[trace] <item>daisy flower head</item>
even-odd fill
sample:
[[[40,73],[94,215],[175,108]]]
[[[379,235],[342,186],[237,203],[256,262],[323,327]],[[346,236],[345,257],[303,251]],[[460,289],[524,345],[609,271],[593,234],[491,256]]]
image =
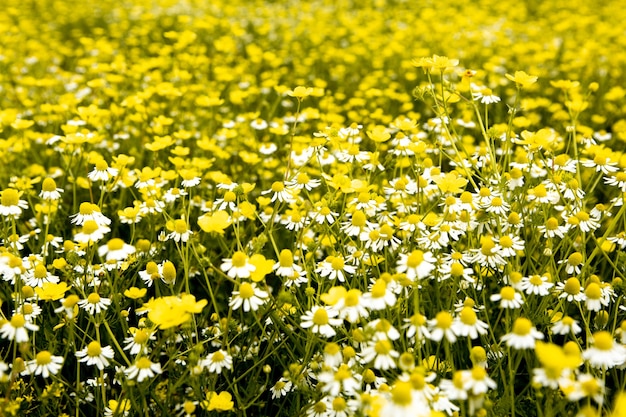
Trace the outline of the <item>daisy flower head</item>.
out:
[[[210,354],[200,362],[203,368],[207,368],[210,373],[221,374],[224,369],[232,370],[233,364],[233,360],[231,355],[227,351],[220,349]]]
[[[65,190],[58,188],[54,179],[50,177],[46,177],[42,183],[41,191],[39,195],[43,200],[47,200],[54,201],[61,199],[61,193]]]
[[[516,349],[530,349],[534,348],[536,341],[544,338],[544,336],[541,332],[537,331],[530,320],[526,318],[521,317],[516,319],[513,325],[512,332],[506,334],[500,339],[503,341],[510,347]]]
[[[579,322],[570,316],[566,316],[561,319],[555,322],[554,323],[551,329],[554,334],[561,335],[566,335],[571,334],[576,335],[580,333],[582,329],[578,323]]]
[[[111,346],[103,346],[97,341],[92,341],[85,347],[75,353],[80,362],[84,362],[88,365],[93,365],[102,370],[109,365],[109,360],[114,359],[114,351]]]
[[[93,182],[101,181],[105,182],[117,175],[119,172],[118,168],[109,167],[108,163],[103,159],[99,159],[95,164],[94,168],[88,175],[89,180]]]
[[[600,284],[596,282],[590,282],[585,289],[585,305],[588,310],[593,311],[599,311],[610,304],[611,298],[607,292],[603,292],[602,288]]]
[[[320,274],[321,277],[326,277],[332,280],[338,280],[341,282],[345,282],[347,275],[353,275],[356,271],[356,267],[353,266],[346,263],[342,255],[332,256],[332,255],[327,257],[324,261],[319,264],[315,271]]]
[[[490,300],[495,302],[499,301],[499,307],[502,308],[516,309],[521,307],[524,302],[522,295],[517,292],[513,287],[509,286],[503,286],[499,294],[494,294],[490,296]]]
[[[411,382],[399,379],[393,385],[389,391],[384,393],[384,402],[380,411],[380,416],[409,417],[424,417],[431,416],[431,409],[426,399],[415,390]]]
[[[471,370],[463,371],[463,389],[472,394],[473,395],[479,395],[486,394],[491,389],[495,389],[497,386],[496,382],[488,376],[487,370],[483,367],[479,366],[474,366]]]
[[[234,278],[249,278],[251,273],[255,271],[256,267],[249,262],[249,258],[244,252],[236,251],[231,258],[226,258],[222,259],[223,262],[221,266],[221,270],[226,273],[229,277]]]
[[[626,347],[619,343],[615,343],[613,336],[608,331],[598,331],[592,335],[593,343],[591,347],[582,352],[582,356],[592,367],[599,368],[604,370],[612,368],[616,366],[622,366],[626,364]]]
[[[272,399],[277,399],[285,396],[291,391],[293,387],[293,383],[288,379],[282,376],[270,389],[272,395]]]
[[[131,355],[136,355],[140,354],[145,355],[149,352],[148,343],[150,341],[156,340],[156,337],[153,332],[145,328],[139,328],[131,327],[129,331],[131,335],[124,339],[124,350],[128,350]]]
[[[486,334],[488,331],[489,326],[484,322],[478,319],[477,315],[473,308],[469,306],[464,306],[460,312],[458,317],[453,326],[454,333],[459,336],[467,337],[468,336],[472,339],[477,339],[479,335]]]
[[[535,274],[535,275],[523,277],[518,287],[528,295],[532,294],[536,295],[543,296],[549,295],[551,288],[555,285],[549,281],[550,277],[546,274],[540,275]]]
[[[29,341],[28,331],[32,331],[35,332],[39,330],[39,326],[27,321],[23,314],[14,314],[10,320],[5,322],[0,328],[0,336],[5,339],[19,343],[25,342]]]
[[[114,238],[109,240],[106,244],[99,247],[98,250],[98,255],[103,258],[107,261],[115,260],[116,261],[122,261],[126,259],[136,251],[135,247],[126,243],[120,238]]]
[[[295,201],[295,189],[287,184],[279,181],[275,181],[272,185],[270,189],[261,192],[262,195],[271,194],[271,202],[276,202],[291,203]]]
[[[90,219],[85,221],[80,232],[74,235],[74,240],[77,242],[86,244],[99,241],[103,238],[105,234],[109,233],[111,229],[105,225],[100,225],[94,220]]]
[[[137,382],[141,382],[146,379],[155,377],[157,375],[162,373],[161,364],[153,362],[146,356],[141,356],[133,365],[127,368],[124,372],[128,379],[132,380],[136,380]]]
[[[558,298],[565,298],[568,302],[577,301],[584,301],[586,297],[585,293],[582,289],[580,282],[577,277],[569,277],[565,282],[561,282],[557,283],[556,288],[560,293]]]
[[[423,279],[429,276],[430,274],[435,268],[436,259],[430,251],[426,252],[419,250],[414,250],[408,254],[401,253],[397,264],[396,271],[400,273],[406,273],[408,279],[414,281]]]
[[[368,363],[373,362],[372,366],[376,369],[383,370],[395,369],[397,366],[396,361],[400,354],[394,349],[391,341],[387,339],[382,339],[378,340],[371,340],[361,352],[360,356],[363,363]]]
[[[244,312],[255,311],[265,303],[269,295],[267,291],[262,290],[258,288],[256,283],[243,282],[239,287],[238,291],[233,291],[232,295],[229,302],[229,305],[234,311],[242,307]]]
[[[441,311],[436,314],[435,318],[428,321],[430,333],[429,338],[434,341],[439,342],[445,337],[450,343],[454,343],[456,340],[455,328],[453,327],[454,321],[453,316],[447,311]]]
[[[336,369],[331,368],[318,374],[318,380],[322,385],[322,391],[335,397],[341,394],[350,396],[355,394],[360,388],[361,384],[360,379],[360,375],[353,371],[348,364],[342,363]]]
[[[338,314],[337,310],[330,307],[314,306],[313,308],[301,316],[301,321],[300,326],[305,329],[311,329],[311,331],[324,337],[333,337],[336,333],[334,327],[340,326],[343,322],[341,319],[337,318]]]
[[[189,228],[188,222],[184,219],[176,219],[171,226],[172,228],[172,232],[168,234],[167,238],[175,241],[176,242],[187,242],[193,233]]]
[[[44,350],[37,353],[35,359],[31,360],[26,363],[26,367],[24,371],[22,371],[22,375],[40,375],[44,378],[47,378],[51,375],[56,375],[61,370],[64,358],[60,356],[54,356],[48,350]]]
[[[111,299],[107,298],[102,298],[99,294],[94,292],[90,294],[87,298],[79,301],[78,305],[90,314],[92,315],[97,314],[107,309],[107,308],[111,303]]]
[[[21,215],[23,210],[28,208],[28,203],[24,200],[20,199],[20,193],[16,190],[12,188],[7,188],[0,192],[0,215],[6,217],[13,218],[17,219]]]

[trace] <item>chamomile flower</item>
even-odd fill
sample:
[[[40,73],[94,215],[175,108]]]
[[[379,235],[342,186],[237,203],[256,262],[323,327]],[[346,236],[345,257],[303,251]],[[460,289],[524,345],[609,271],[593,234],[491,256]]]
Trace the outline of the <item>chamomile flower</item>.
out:
[[[580,282],[576,277],[569,277],[565,282],[561,282],[557,283],[556,288],[560,293],[558,298],[565,298],[568,302],[577,301],[584,301],[586,298],[586,296],[582,289]]]
[[[105,234],[109,233],[111,229],[105,225],[100,225],[94,220],[86,220],[83,225],[82,230],[74,235],[74,241],[85,244],[99,241],[103,238]]]
[[[406,273],[408,279],[414,281],[423,279],[430,276],[431,273],[435,268],[436,259],[430,251],[425,252],[420,250],[414,250],[407,254],[403,253],[399,254],[399,259],[397,263],[396,271],[400,273]]]
[[[108,261],[114,260],[119,261],[125,260],[131,255],[135,253],[136,249],[135,247],[126,243],[120,238],[114,238],[109,240],[106,244],[99,247],[98,250],[98,255]]]
[[[20,193],[16,190],[12,188],[7,188],[0,192],[0,215],[11,218],[17,219],[22,214],[23,210],[28,208],[28,203],[24,200],[20,199]]]
[[[57,187],[56,183],[53,178],[47,177],[42,181],[41,193],[40,191],[39,195],[43,200],[56,201],[61,198],[61,194],[64,190]]]
[[[576,335],[580,333],[582,329],[578,323],[579,322],[570,316],[566,316],[559,320],[554,323],[551,329],[554,334],[561,335],[566,335],[571,334]]]
[[[235,292],[234,290],[228,304],[234,311],[242,307],[244,312],[255,311],[264,304],[269,295],[267,291],[262,290],[254,283],[243,282]]]
[[[343,322],[342,320],[337,318],[338,312],[334,309],[330,307],[314,306],[313,308],[301,316],[301,321],[300,325],[302,328],[309,329],[313,332],[325,337],[333,337],[336,333],[334,327],[340,326]]]
[[[513,325],[512,332],[506,334],[500,339],[510,347],[516,349],[530,349],[534,348],[536,341],[544,338],[544,335],[535,328],[530,320],[526,318],[521,317],[516,319]]]
[[[90,294],[87,298],[79,301],[78,305],[90,314],[92,315],[97,314],[107,309],[107,308],[111,303],[111,299],[107,298],[102,298],[99,294],[94,292]]]
[[[500,308],[516,309],[521,307],[524,302],[522,297],[513,287],[509,286],[505,286],[501,288],[501,289],[499,294],[494,294],[490,296],[490,300],[495,302],[499,301]]]
[[[593,334],[592,339],[593,343],[591,347],[582,352],[582,356],[593,368],[599,368],[604,370],[612,368],[616,366],[623,366],[626,362],[626,347],[614,341],[613,337],[608,331],[599,331]]]
[[[447,311],[441,311],[436,314],[435,318],[428,321],[429,327],[429,334],[428,338],[434,341],[439,342],[445,337],[450,343],[454,343],[457,338],[455,332],[454,325],[454,320],[451,314]]]
[[[136,380],[137,382],[141,382],[146,379],[155,377],[157,375],[162,373],[161,364],[153,362],[146,356],[140,356],[133,365],[124,370],[124,373],[128,379],[132,380]]]
[[[345,282],[347,275],[353,275],[356,271],[356,267],[353,266],[346,263],[344,258],[340,255],[334,256],[330,255],[323,262],[319,263],[317,268],[314,270],[322,277],[326,277],[332,280],[338,280],[341,282]]]
[[[224,369],[232,370],[233,364],[233,360],[231,355],[227,351],[220,349],[208,355],[201,362],[202,367],[208,369],[209,373],[221,374]]]
[[[282,376],[270,389],[272,395],[272,399],[276,399],[281,398],[287,395],[291,391],[293,387],[293,383],[288,379]]]
[[[319,382],[322,384],[321,387],[322,392],[328,393],[330,395],[335,397],[341,394],[349,396],[354,395],[360,388],[361,384],[360,379],[360,375],[353,371],[348,364],[343,363],[333,370],[332,368],[319,373],[317,377]]]
[[[99,159],[95,164],[94,168],[87,176],[91,181],[95,182],[100,181],[105,182],[114,177],[120,172],[117,168],[109,167],[108,163],[104,159]]]
[[[27,321],[23,314],[14,314],[10,320],[5,322],[0,328],[0,337],[1,337],[10,341],[14,341],[18,343],[28,342],[29,338],[28,331],[35,332],[39,330],[39,326]]]
[[[291,203],[295,201],[295,196],[294,194],[296,189],[280,181],[274,182],[269,190],[262,191],[261,195],[272,194],[271,203],[276,201],[286,203]]]
[[[396,360],[401,355],[393,347],[393,345],[391,341],[387,339],[382,339],[378,340],[371,340],[361,352],[360,356],[363,363],[368,363],[373,362],[372,366],[376,369],[383,370],[395,369],[397,367]]]
[[[109,366],[110,362],[108,362],[114,358],[114,351],[111,346],[103,346],[97,341],[92,341],[85,347],[75,353],[80,362],[95,366],[101,370]]]
[[[551,288],[555,285],[549,281],[549,276],[544,274],[545,275],[539,275],[535,274],[530,276],[523,277],[521,282],[518,287],[528,295],[532,294],[536,295],[543,296],[549,295]]]
[[[44,378],[47,378],[51,375],[56,375],[61,370],[64,360],[64,358],[60,356],[54,356],[48,350],[44,350],[37,353],[35,359],[31,360],[26,363],[26,367],[24,371],[22,371],[22,375],[40,375]]]
[[[223,262],[221,266],[221,270],[225,272],[229,277],[234,278],[249,278],[251,273],[255,271],[256,267],[249,262],[249,258],[244,252],[236,251],[231,258],[226,258],[222,259]]]
[[[490,390],[495,389],[497,386],[496,382],[488,376],[487,370],[483,367],[479,366],[475,366],[470,370],[462,371],[463,387],[465,390],[473,395],[479,395],[486,394]]]
[[[472,339],[477,339],[479,336],[488,332],[489,326],[484,322],[478,319],[477,315],[473,308],[469,306],[464,306],[460,312],[457,319],[454,323],[453,326],[454,333],[459,336],[467,337],[468,336]]]
[[[145,355],[149,352],[148,342],[156,340],[156,336],[155,336],[153,331],[145,328],[140,328],[130,327],[129,330],[130,336],[124,339],[124,350],[128,350],[131,355],[136,355],[140,354]]]
[[[173,230],[167,237],[177,242],[187,242],[193,233],[189,228],[187,221],[184,219],[176,219],[173,223]]]

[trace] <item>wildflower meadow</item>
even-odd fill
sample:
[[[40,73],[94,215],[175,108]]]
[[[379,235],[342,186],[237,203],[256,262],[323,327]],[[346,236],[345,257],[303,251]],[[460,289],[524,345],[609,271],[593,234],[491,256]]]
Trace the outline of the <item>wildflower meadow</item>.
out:
[[[523,1],[289,0],[3,0],[0,28],[0,416],[278,416],[283,417],[626,416],[626,252],[626,9],[619,0]]]

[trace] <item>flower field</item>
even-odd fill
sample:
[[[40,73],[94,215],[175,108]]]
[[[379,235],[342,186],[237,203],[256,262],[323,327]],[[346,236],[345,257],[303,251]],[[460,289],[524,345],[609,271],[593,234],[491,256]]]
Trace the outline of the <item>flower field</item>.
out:
[[[35,1],[5,0],[0,20],[0,352],[0,416],[305,416],[309,417],[580,416],[626,416],[626,204],[626,8],[618,1],[543,0],[462,2],[390,0],[232,1],[168,0]]]

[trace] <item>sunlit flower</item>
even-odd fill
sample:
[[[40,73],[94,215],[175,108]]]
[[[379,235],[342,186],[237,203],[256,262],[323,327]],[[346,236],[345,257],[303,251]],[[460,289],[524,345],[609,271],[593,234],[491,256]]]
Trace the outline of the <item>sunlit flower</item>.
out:
[[[64,358],[60,356],[54,356],[48,350],[43,350],[38,352],[35,359],[31,360],[26,363],[26,369],[21,373],[24,375],[40,375],[44,378],[48,378],[51,375],[56,375],[61,370]]]
[[[333,337],[336,333],[334,327],[341,325],[343,321],[337,318],[338,312],[330,307],[315,306],[300,317],[302,321],[301,321],[300,326],[306,329],[310,328],[313,333],[317,333],[325,337]]]
[[[56,183],[53,178],[46,177],[42,183],[41,191],[39,195],[42,199],[47,200],[55,201],[61,199],[61,194],[64,190],[57,187]]]
[[[238,251],[233,254],[231,258],[226,258],[222,259],[223,262],[221,266],[221,270],[228,274],[229,277],[234,278],[249,278],[251,273],[251,272],[255,271],[256,267],[250,263],[247,255],[242,252]]]
[[[0,192],[0,215],[17,219],[21,215],[23,210],[28,208],[28,203],[24,200],[20,199],[20,193],[16,190],[11,188],[7,188]]]
[[[430,274],[435,268],[436,259],[431,252],[424,252],[420,250],[415,250],[408,254],[400,253],[398,261],[396,271],[402,273],[406,273],[408,279],[415,281],[416,279],[420,280],[429,277]]]
[[[14,314],[10,320],[5,322],[0,328],[0,336],[5,339],[19,343],[28,342],[29,338],[28,331],[35,332],[39,330],[39,326],[27,321],[23,314]]]
[[[105,182],[118,174],[119,170],[115,168],[109,166],[107,162],[103,159],[99,159],[95,164],[94,168],[88,175],[89,179],[94,182],[99,181]]]
[[[201,361],[201,365],[205,368],[207,368],[210,373],[221,374],[223,369],[232,370],[233,362],[232,356],[227,352],[223,350],[219,350],[210,354],[205,358]]]
[[[98,369],[103,370],[104,368],[109,366],[109,361],[114,358],[114,351],[111,346],[106,346],[102,347],[98,341],[92,341],[84,348],[76,352],[75,354],[79,361],[87,364],[96,366]]]
[[[534,348],[536,341],[544,338],[544,336],[541,332],[537,331],[530,320],[521,317],[516,319],[513,325],[512,332],[508,333],[501,337],[502,342],[506,342],[507,346],[517,349],[530,349]]]
[[[146,379],[155,377],[157,375],[162,373],[161,364],[152,362],[148,357],[142,356],[132,365],[124,371],[128,379],[132,380],[136,380],[137,382],[141,382]]]
[[[500,308],[504,308],[515,309],[520,308],[524,302],[521,295],[514,288],[509,286],[506,286],[501,288],[500,294],[494,294],[490,296],[490,301],[499,301]]]
[[[99,294],[94,292],[90,294],[87,298],[79,301],[78,305],[90,314],[92,315],[97,314],[107,309],[107,307],[111,304],[111,300],[107,298],[102,298]]]
[[[258,288],[256,283],[243,282],[237,291],[233,291],[232,295],[229,302],[229,305],[234,311],[242,307],[244,312],[255,311],[264,304],[269,295],[267,291],[262,290]]]
[[[613,337],[608,331],[600,331],[593,334],[592,339],[593,345],[581,353],[583,358],[594,368],[599,368],[604,370],[612,368],[616,366],[623,366],[626,362],[626,347],[614,341]]]

